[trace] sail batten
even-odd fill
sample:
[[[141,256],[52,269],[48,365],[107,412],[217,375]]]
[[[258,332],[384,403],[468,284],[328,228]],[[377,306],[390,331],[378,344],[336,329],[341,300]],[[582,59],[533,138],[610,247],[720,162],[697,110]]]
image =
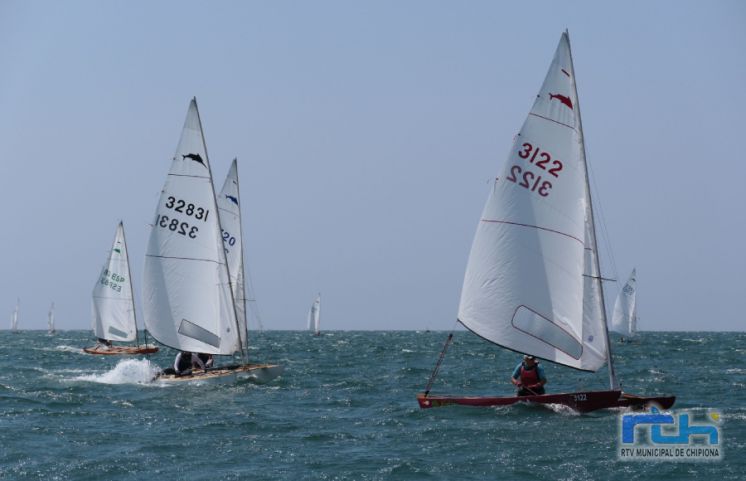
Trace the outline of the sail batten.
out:
[[[562,36],[540,91],[519,133],[515,138],[509,157],[493,186],[478,225],[466,269],[458,316],[459,321],[476,334],[498,345],[581,370],[596,371],[606,362],[606,351],[602,332],[598,332],[599,318],[588,321],[591,311],[585,306],[598,303],[587,299],[597,294],[587,286],[601,283],[586,276],[600,277],[597,268],[589,266],[595,253],[592,221],[589,217],[590,201],[586,186],[586,168],[580,115],[568,37],[565,32]]]

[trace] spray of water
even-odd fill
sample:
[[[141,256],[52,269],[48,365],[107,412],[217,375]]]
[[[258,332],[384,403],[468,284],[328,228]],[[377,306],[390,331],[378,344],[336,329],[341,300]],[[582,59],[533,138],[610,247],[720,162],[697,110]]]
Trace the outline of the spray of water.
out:
[[[149,360],[145,359],[128,359],[119,361],[117,365],[112,369],[100,374],[89,374],[76,377],[74,380],[79,381],[85,381],[106,384],[135,384],[148,383],[152,381],[159,370],[155,365],[151,364]]]

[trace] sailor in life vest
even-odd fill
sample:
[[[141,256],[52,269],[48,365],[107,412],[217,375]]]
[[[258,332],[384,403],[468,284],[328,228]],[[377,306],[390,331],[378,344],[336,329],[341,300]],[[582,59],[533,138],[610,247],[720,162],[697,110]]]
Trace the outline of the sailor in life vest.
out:
[[[522,362],[517,365],[512,374],[511,382],[519,389],[517,395],[521,396],[538,395],[546,393],[543,386],[547,381],[543,369],[536,360],[535,356],[525,355]]]

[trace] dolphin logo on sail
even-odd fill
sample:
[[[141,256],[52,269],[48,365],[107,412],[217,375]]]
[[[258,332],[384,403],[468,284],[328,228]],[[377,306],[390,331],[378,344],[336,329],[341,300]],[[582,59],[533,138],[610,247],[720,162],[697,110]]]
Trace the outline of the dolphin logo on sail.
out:
[[[200,155],[198,154],[189,153],[189,154],[182,155],[182,160],[184,160],[189,159],[199,163],[206,167],[206,165]]]
[[[559,94],[555,94],[549,93],[550,100],[555,99],[559,100],[561,103],[565,105],[572,110],[573,110],[573,106],[571,101],[569,97]]]
[[[225,197],[232,202],[238,206],[238,199],[235,197],[228,194],[225,194]]]

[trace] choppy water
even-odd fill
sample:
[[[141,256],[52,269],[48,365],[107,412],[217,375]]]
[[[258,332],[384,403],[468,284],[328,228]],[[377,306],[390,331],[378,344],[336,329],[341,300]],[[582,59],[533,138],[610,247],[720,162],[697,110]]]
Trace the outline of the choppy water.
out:
[[[475,480],[498,479],[607,480],[671,479],[745,480],[746,474],[746,333],[643,333],[638,344],[615,345],[617,368],[627,391],[640,394],[677,394],[676,409],[718,409],[722,414],[723,460],[703,463],[625,462],[617,459],[619,413],[610,411],[579,415],[566,409],[523,406],[499,408],[452,407],[420,410],[414,395],[423,389],[447,334],[442,332],[331,332],[316,338],[305,332],[264,332],[255,337],[252,352],[256,360],[278,362],[287,368],[283,377],[263,386],[244,383],[221,386],[165,386],[148,383],[156,367],[171,364],[175,353],[167,348],[148,359],[85,355],[79,348],[92,343],[87,331],[67,331],[54,335],[29,331],[16,334],[0,331],[0,479],[81,480],[121,479],[260,480]],[[433,393],[511,394],[508,378],[519,357],[462,331],[456,335],[433,389]],[[546,364],[550,391],[582,388],[605,389],[608,383],[605,371],[589,374]]]

